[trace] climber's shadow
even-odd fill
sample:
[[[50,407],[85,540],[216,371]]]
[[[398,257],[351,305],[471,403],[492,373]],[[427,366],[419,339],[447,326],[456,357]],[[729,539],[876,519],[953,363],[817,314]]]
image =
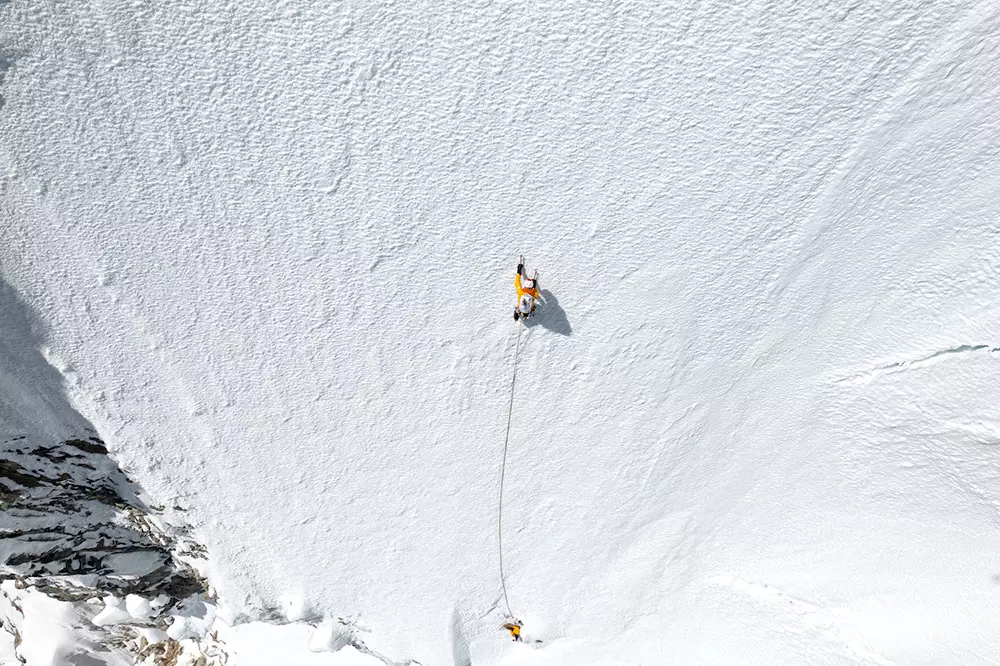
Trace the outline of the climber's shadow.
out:
[[[541,301],[536,307],[535,315],[525,320],[525,327],[530,328],[537,326],[561,335],[570,336],[573,331],[565,311],[559,304],[558,300],[550,291],[542,289],[540,293]]]

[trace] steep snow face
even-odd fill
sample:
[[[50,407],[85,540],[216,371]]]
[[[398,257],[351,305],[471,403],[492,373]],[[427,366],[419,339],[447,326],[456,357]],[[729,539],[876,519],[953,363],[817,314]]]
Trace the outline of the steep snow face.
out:
[[[841,3],[489,3],[341,5],[289,3],[41,3],[18,0],[0,8],[0,54],[10,63],[1,90],[3,273],[30,306],[76,408],[92,421],[125,470],[168,507],[181,508],[210,552],[226,617],[342,618],[346,638],[392,660],[446,663],[731,663],[749,658],[765,663],[993,663],[1000,656],[998,567],[997,386],[998,94],[1000,17],[989,3],[957,2],[841,7]],[[510,645],[498,628],[505,610],[498,573],[497,494],[513,360],[522,344],[507,462],[504,551],[510,606],[542,644]],[[522,331],[513,323],[513,268],[522,251],[550,297],[533,326]]]

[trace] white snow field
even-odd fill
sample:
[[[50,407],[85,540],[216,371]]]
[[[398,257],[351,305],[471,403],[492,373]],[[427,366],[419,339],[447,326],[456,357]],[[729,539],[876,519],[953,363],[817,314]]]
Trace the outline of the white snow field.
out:
[[[1000,664],[1000,305],[1000,3],[939,0],[856,3],[805,1],[420,2],[13,0],[0,6],[0,51],[6,70],[0,90],[0,272],[33,314],[35,343],[65,379],[65,391],[131,477],[207,547],[223,620],[310,621],[256,638],[279,651],[363,644],[390,664],[741,664]],[[507,459],[503,539],[509,605],[535,643],[514,644],[500,627],[506,613],[498,568],[498,492],[517,341],[522,344]],[[522,251],[550,298],[526,330],[512,320],[514,264]],[[273,654],[247,648],[230,665],[278,664]],[[370,663],[351,646],[319,663]]]

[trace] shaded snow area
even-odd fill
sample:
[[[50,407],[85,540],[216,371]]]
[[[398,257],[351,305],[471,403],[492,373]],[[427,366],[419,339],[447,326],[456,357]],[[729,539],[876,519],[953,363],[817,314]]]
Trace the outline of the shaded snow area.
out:
[[[1000,305],[1000,4],[989,2],[563,2],[379,3],[12,0],[0,3],[0,449],[1,663],[157,666],[731,664],[839,665],[1000,664]],[[539,275],[545,301],[526,327],[513,321],[513,275],[519,253]],[[502,628],[510,605],[526,639],[516,644]],[[501,463],[505,459],[502,526],[498,529]]]

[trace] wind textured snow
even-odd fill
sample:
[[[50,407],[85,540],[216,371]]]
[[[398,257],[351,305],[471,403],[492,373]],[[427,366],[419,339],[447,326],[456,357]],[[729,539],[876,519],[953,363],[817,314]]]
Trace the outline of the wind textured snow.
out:
[[[33,316],[33,332],[74,408],[92,424],[123,471],[208,547],[211,580],[228,623],[285,618],[341,627],[388,662],[434,664],[993,664],[1000,660],[1000,563],[998,242],[1000,238],[1000,8],[990,2],[728,2],[466,3],[80,2],[14,0],[0,4],[0,270]],[[504,563],[510,606],[540,645],[513,644],[504,631],[496,531],[499,474],[517,326],[512,321],[514,259],[522,252],[541,272],[546,302],[522,340],[504,492]],[[276,663],[250,651],[237,664]]]

